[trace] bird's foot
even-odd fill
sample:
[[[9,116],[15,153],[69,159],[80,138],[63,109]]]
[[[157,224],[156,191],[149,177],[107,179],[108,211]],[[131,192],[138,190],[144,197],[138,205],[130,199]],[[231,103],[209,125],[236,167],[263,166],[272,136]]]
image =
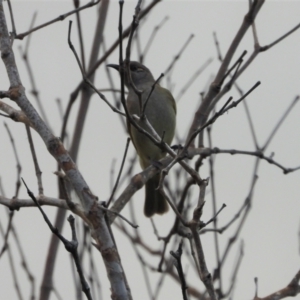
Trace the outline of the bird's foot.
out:
[[[151,165],[158,169],[158,170],[162,170],[163,166],[163,165],[160,161],[154,160],[150,160]]]

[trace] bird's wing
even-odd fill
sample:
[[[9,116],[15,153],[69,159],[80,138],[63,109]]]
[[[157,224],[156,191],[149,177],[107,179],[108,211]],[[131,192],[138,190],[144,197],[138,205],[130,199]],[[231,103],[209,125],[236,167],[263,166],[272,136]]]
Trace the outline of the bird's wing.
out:
[[[165,95],[167,95],[167,99],[166,97],[167,101],[169,101],[170,102],[173,109],[174,109],[175,114],[176,116],[177,112],[176,103],[170,91],[169,90],[162,87],[159,87],[165,91]]]

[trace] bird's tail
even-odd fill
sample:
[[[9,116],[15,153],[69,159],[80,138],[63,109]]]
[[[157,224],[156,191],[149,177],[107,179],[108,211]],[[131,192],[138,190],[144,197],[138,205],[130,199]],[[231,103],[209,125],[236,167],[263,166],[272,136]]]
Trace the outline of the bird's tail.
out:
[[[160,190],[156,190],[159,184],[159,175],[157,175],[152,178],[148,180],[145,186],[146,195],[145,199],[144,212],[145,216],[150,217],[154,215],[155,213],[160,215],[165,213],[168,211],[169,207],[167,201],[159,191]]]

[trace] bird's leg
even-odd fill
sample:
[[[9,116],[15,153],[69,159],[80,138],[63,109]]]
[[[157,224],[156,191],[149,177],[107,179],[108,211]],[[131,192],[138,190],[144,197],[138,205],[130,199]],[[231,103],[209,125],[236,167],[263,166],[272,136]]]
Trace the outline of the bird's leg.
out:
[[[155,160],[149,159],[150,160],[150,164],[156,168],[161,171],[163,167],[163,165],[159,160]]]

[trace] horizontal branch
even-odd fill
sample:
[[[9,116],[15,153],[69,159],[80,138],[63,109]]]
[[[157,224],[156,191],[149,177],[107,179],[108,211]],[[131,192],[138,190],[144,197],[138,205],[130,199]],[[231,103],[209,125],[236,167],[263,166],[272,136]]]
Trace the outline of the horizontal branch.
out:
[[[1,196],[0,197],[0,204],[4,205],[10,209],[11,210],[19,210],[20,208],[31,207],[36,207],[36,205],[33,201],[32,199],[16,199],[12,198],[12,199]],[[42,195],[38,195],[40,196],[36,196],[36,198],[38,202],[41,206],[47,205],[48,206],[54,206],[60,208],[69,210],[66,200],[62,199],[55,198],[49,197]]]
[[[243,155],[254,156],[264,160],[271,164],[273,164],[279,168],[282,169],[284,174],[287,174],[296,171],[300,169],[300,166],[295,167],[293,168],[289,168],[285,167],[279,163],[277,162],[271,157],[266,156],[262,151],[248,151],[232,149],[220,149],[216,147],[211,149],[209,148],[189,148],[188,153],[189,154],[187,154],[189,158],[194,156],[195,155],[209,156],[213,154],[229,154],[234,155],[238,154]]]

